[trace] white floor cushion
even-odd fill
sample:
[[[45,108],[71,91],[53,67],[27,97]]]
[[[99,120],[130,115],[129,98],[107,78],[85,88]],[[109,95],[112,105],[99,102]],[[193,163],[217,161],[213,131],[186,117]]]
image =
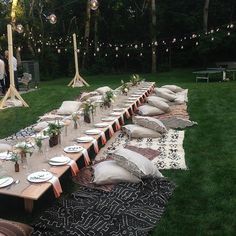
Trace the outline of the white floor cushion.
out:
[[[158,170],[154,164],[148,159],[142,155],[136,152],[123,148],[121,148],[112,153],[112,158],[121,166],[136,176],[140,178],[151,176],[156,177],[163,177],[163,176]]]
[[[130,124],[122,127],[122,130],[131,138],[158,138],[162,136],[162,134],[151,129],[147,128],[134,124]]]
[[[167,85],[160,87],[162,88],[166,88],[176,93],[179,92],[183,91],[184,89],[178,86],[174,85]]]
[[[114,160],[109,160],[98,163],[94,167],[93,165],[94,173],[94,177],[93,182],[99,185],[106,184],[113,184],[122,182],[126,182],[137,183],[141,181],[138,177],[134,175],[130,172],[124,168],[117,164],[118,163]]]
[[[95,91],[102,95],[106,93],[107,92],[113,90],[111,88],[107,86],[102,86],[104,87],[97,88]]]
[[[150,105],[145,105],[147,104],[143,105],[139,107],[138,108],[138,114],[144,116],[154,116],[164,114],[165,112],[158,108]]]
[[[153,97],[148,97],[147,100],[148,104],[155,107],[160,109],[165,112],[168,112],[170,109],[169,105],[165,102],[160,100],[158,97],[155,97],[151,96]]]
[[[58,108],[57,114],[64,115],[69,115],[73,113],[78,111],[81,105],[81,102],[75,101],[64,101],[59,109]]]
[[[166,91],[160,88],[155,88],[154,91],[155,92],[157,96],[164,98],[170,101],[174,101],[176,98],[176,96],[172,94],[165,92]]]
[[[0,143],[0,152],[12,151],[13,147],[11,145],[4,143]]]

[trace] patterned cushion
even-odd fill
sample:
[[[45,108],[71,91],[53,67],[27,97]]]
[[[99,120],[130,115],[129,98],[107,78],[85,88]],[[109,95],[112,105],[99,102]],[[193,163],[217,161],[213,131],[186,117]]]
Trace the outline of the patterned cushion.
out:
[[[149,97],[148,99],[147,97],[147,101],[149,105],[153,106],[162,110],[163,111],[168,112],[170,109],[169,105],[165,102],[160,100],[158,97]]]
[[[138,108],[138,114],[144,116],[154,116],[164,114],[165,112],[160,109],[153,106],[147,105],[143,105],[139,107]]]
[[[64,101],[59,109],[58,108],[57,114],[64,115],[69,115],[75,112],[77,112],[81,105],[81,102],[75,101]]]
[[[162,136],[160,133],[148,128],[143,127],[135,124],[130,124],[122,127],[123,131],[131,138],[158,138]]]
[[[164,98],[170,101],[174,101],[176,98],[176,96],[172,94],[166,92],[164,89],[160,88],[155,88],[154,90],[157,96]]]
[[[163,123],[159,120],[155,118],[151,117],[134,116],[133,118],[133,122],[136,124],[144,127],[155,131],[161,133],[166,133],[167,131],[167,130]]]
[[[106,160],[108,161],[104,161],[97,164],[93,167],[94,171],[94,178],[93,182],[100,185],[105,184],[113,184],[123,182],[128,182],[137,183],[141,181],[142,180],[135,176],[125,169],[117,164],[116,161],[112,160]]]
[[[117,150],[112,154],[112,157],[118,164],[132,173],[139,178],[151,176],[156,177],[163,177],[162,175],[151,161],[146,158],[140,154],[136,152],[123,148],[121,148]]]
[[[0,235],[9,236],[30,236],[32,234],[33,230],[34,229],[30,226],[22,223],[0,219]]]
[[[176,93],[179,92],[183,91],[184,89],[178,86],[174,85],[167,85],[160,87],[162,88],[166,88]]]

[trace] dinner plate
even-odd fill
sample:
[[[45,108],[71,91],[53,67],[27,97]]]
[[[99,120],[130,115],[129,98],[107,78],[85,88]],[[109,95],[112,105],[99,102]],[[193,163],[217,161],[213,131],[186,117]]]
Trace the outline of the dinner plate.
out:
[[[11,160],[11,156],[12,152],[6,152],[8,151],[4,152],[1,152],[0,155],[0,160]]]
[[[101,130],[97,129],[93,129],[85,131],[85,134],[90,135],[97,135],[101,133]]]
[[[78,141],[76,142],[82,143],[86,143],[91,142],[95,139],[93,137],[83,136],[85,137],[80,137],[76,139]]]
[[[122,114],[119,112],[114,112],[109,115],[113,116],[120,116]]]
[[[114,108],[113,111],[116,112],[121,112],[125,109],[123,108]]]
[[[0,179],[0,188],[6,187],[7,186],[13,183],[14,181],[15,180],[11,177],[3,177],[1,178]]]
[[[137,98],[141,96],[137,94],[133,94],[134,95],[130,95],[132,96],[130,97]]]
[[[64,148],[64,151],[68,153],[75,153],[79,152],[83,150],[83,147],[75,145],[71,146],[68,146]]]
[[[105,123],[100,123],[94,124],[94,127],[101,128],[103,128],[109,126],[109,124],[104,122]]]
[[[128,100],[133,101],[137,100],[137,98],[131,97],[129,97]]]
[[[110,121],[114,121],[116,119],[113,117],[105,117],[100,119],[103,121],[110,122]]]
[[[71,159],[69,157],[63,156],[57,156],[55,157],[54,157],[49,160],[49,164],[52,165],[57,166],[64,165],[70,162]]]
[[[50,137],[47,135],[42,134],[44,133],[37,133],[39,134],[35,134],[30,137],[33,137],[35,138],[46,139]]]
[[[53,177],[52,173],[45,171],[37,171],[39,172],[35,172],[27,176],[27,180],[34,183],[39,183],[44,182],[49,180]]]

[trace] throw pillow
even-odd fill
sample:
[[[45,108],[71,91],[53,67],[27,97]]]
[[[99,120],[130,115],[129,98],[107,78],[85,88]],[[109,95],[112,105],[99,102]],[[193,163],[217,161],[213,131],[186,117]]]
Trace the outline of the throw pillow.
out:
[[[137,183],[141,181],[139,178],[132,174],[127,170],[122,167],[115,162],[117,161],[111,160],[106,160],[108,161],[103,161],[97,164],[93,167],[94,171],[94,178],[93,183],[95,183],[99,185],[108,184],[114,184],[122,182],[128,182]]]
[[[164,114],[165,112],[158,108],[153,106],[147,105],[143,105],[139,107],[138,108],[138,113],[139,115],[148,116],[154,116]]]
[[[69,115],[75,112],[77,112],[81,105],[81,102],[75,101],[64,101],[59,109],[58,108],[57,114],[64,115]]]
[[[154,96],[147,98],[147,101],[149,105],[153,106],[162,110],[163,111],[168,112],[170,109],[169,105],[165,102],[160,100],[158,97],[152,97]]]
[[[136,176],[140,178],[152,176],[155,177],[163,177],[163,176],[152,162],[142,155],[136,152],[124,148],[120,148],[113,152],[112,154],[112,158],[121,166]]]

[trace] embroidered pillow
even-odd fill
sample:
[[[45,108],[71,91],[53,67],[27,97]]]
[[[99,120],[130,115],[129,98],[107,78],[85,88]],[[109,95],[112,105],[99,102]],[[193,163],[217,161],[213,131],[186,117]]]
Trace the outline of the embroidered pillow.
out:
[[[108,184],[113,184],[122,182],[126,182],[137,183],[141,181],[141,179],[130,173],[130,172],[119,165],[118,165],[116,161],[112,160],[108,160],[99,163],[94,166],[93,165],[94,173],[94,178],[93,183],[95,183],[99,185]]]
[[[152,162],[142,155],[136,152],[123,148],[119,148],[119,149],[112,153],[112,158],[121,166],[136,176],[140,178],[151,176],[156,177],[163,177],[163,176]]]
[[[134,116],[133,118],[133,122],[136,124],[146,128],[150,129],[159,133],[166,133],[167,131],[167,130],[164,124],[159,120],[155,118],[151,117]]]

